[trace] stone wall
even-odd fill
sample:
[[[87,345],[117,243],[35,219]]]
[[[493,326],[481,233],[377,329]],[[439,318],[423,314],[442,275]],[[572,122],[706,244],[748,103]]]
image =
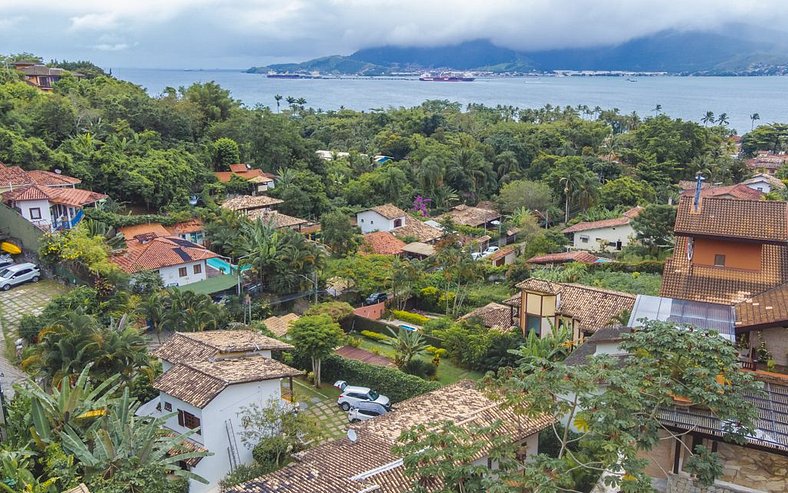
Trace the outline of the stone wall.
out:
[[[788,457],[720,442],[717,451],[724,468],[721,480],[746,487],[771,493],[780,493],[788,491]]]
[[[745,488],[739,489],[735,487],[716,485],[709,487],[703,487],[696,485],[690,477],[683,475],[678,475],[670,474],[667,479],[667,484],[666,493],[753,493],[754,490]]]

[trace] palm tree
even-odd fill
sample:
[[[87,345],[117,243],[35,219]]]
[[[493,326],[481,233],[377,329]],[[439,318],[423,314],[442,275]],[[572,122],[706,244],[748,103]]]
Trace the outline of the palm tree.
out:
[[[143,317],[147,325],[156,335],[158,342],[161,342],[161,333],[165,316],[164,300],[159,292],[153,292],[140,301],[136,309],[137,313]]]
[[[701,122],[705,124],[703,125],[706,126],[711,123],[714,123],[715,119],[715,114],[711,111],[707,111],[703,117],[701,118]]]
[[[283,96],[279,94],[275,94],[274,98],[276,102],[277,109],[277,113],[281,112],[280,111],[280,102],[283,98]]]
[[[216,330],[224,326],[227,318],[226,311],[222,305],[215,304],[208,295],[194,293],[193,291],[183,291],[175,289],[168,289],[167,307],[161,323],[163,329],[174,331],[200,332],[207,330]]]
[[[423,353],[428,344],[419,332],[411,330],[400,329],[398,333],[394,333],[393,329],[387,329],[393,338],[388,339],[384,342],[395,349],[395,362],[400,369],[405,366],[411,361],[413,357]]]
[[[237,257],[242,258],[239,265],[244,266],[249,265],[258,278],[261,285],[266,278],[278,271],[282,271],[286,266],[282,256],[287,245],[284,240],[284,233],[259,220],[244,225],[238,233],[238,237],[234,251]]]
[[[655,114],[655,116],[659,114],[661,112],[662,108],[661,104],[656,104],[656,105],[652,110]]]
[[[754,128],[754,123],[756,120],[760,120],[759,112],[758,114],[757,112],[750,115],[751,123],[751,130],[755,129]]]
[[[722,113],[718,116],[717,121],[718,125],[723,126],[727,125],[729,123],[729,119],[727,113]]]

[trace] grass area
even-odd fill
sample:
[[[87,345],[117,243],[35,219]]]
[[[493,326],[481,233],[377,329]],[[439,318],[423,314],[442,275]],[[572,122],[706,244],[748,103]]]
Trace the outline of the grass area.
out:
[[[466,301],[464,305],[464,310],[470,311],[473,309],[486,305],[491,302],[495,302],[499,303],[503,300],[509,298],[514,292],[509,286],[504,283],[481,283],[469,287]]]
[[[229,289],[237,285],[238,280],[236,276],[228,275],[220,275],[190,284],[176,287],[176,289],[183,291],[192,291],[198,294],[211,294]]]
[[[340,390],[332,386],[333,382],[329,383],[322,383],[319,389],[316,388],[303,377],[293,378],[297,400],[308,400],[314,397],[326,401],[334,401],[340,396]]]
[[[451,384],[464,379],[479,380],[484,374],[475,371],[471,371],[458,367],[444,357],[441,361],[437,371],[436,380],[444,385]],[[361,342],[359,348],[374,352],[393,360],[395,352],[393,348],[390,346],[367,339],[362,336],[358,336]],[[433,361],[430,355],[423,355],[416,358],[429,362]]]

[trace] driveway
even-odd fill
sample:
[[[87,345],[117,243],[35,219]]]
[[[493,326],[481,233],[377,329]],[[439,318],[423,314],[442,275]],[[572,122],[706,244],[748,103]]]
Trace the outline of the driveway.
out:
[[[18,286],[7,291],[0,291],[0,326],[4,329],[0,333],[0,384],[5,396],[9,401],[13,396],[12,384],[24,379],[26,375],[9,360],[6,348],[5,335],[9,334],[10,340],[8,346],[13,347],[13,342],[18,324],[23,315],[28,314],[38,315],[52,298],[66,292],[68,288],[54,281],[47,280],[36,283],[29,283]]]
[[[340,410],[336,403],[338,392],[331,387],[325,386],[319,392],[311,386],[297,379],[294,379],[296,399],[303,413],[316,419],[323,434],[321,442],[343,437],[346,433],[349,425],[346,413]]]

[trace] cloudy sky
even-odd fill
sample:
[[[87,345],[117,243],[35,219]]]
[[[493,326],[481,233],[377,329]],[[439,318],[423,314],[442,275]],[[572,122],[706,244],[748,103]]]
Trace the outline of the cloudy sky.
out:
[[[673,2],[662,0],[0,0],[0,53],[33,52],[47,59],[90,59],[105,67],[237,68],[287,61],[298,61],[331,54],[348,54],[360,48],[390,44],[429,46],[448,44],[487,37],[497,44],[520,50],[612,44],[667,29],[694,30],[716,30],[731,23],[777,26],[788,24],[788,3],[784,0],[684,0]]]

